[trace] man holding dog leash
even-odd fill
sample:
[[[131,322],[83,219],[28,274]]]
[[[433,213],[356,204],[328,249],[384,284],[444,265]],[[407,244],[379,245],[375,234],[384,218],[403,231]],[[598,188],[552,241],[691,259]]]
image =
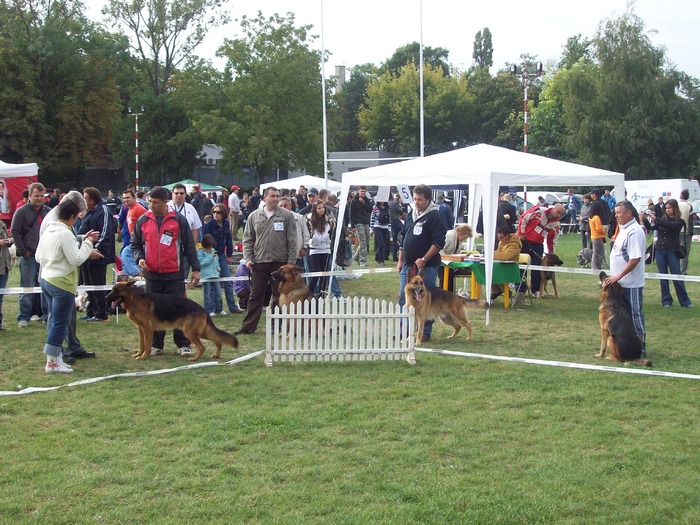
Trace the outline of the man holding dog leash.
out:
[[[407,215],[403,233],[403,245],[399,248],[397,269],[400,273],[400,285],[399,304],[403,307],[406,301],[404,289],[408,281],[408,271],[418,272],[424,270],[423,280],[428,288],[435,289],[441,260],[440,251],[445,245],[446,228],[437,205],[432,202],[432,190],[429,186],[420,184],[413,189],[413,211]],[[429,341],[432,331],[432,321],[426,321],[422,337],[422,342]]]

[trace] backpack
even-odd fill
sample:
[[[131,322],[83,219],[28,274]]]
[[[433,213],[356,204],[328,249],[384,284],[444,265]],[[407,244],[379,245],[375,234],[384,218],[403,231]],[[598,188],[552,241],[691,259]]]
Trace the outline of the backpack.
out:
[[[390,222],[390,213],[388,209],[389,208],[383,208],[379,210],[377,222],[381,225],[388,225]]]

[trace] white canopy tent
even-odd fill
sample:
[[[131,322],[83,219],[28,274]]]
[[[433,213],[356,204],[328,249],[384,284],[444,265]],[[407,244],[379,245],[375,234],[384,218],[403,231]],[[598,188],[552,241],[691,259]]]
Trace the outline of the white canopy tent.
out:
[[[614,186],[614,194],[618,201],[624,198],[624,174],[552,159],[484,144],[473,146],[420,158],[348,172],[343,175],[342,194],[347,195],[351,186],[367,185],[384,186],[428,184],[432,189],[470,188],[469,204],[470,222],[474,223],[480,202],[483,210],[484,243],[485,247],[494,246],[496,215],[499,187],[520,185],[553,187],[586,186]],[[493,268],[493,250],[485,250],[486,280],[486,292],[489,299]],[[343,217],[347,199],[341,198],[339,216]],[[336,235],[333,261],[337,252],[339,239]]]
[[[14,164],[6,163],[0,160],[0,178],[13,177],[28,177],[37,176],[38,172],[38,165],[34,163]]]
[[[260,185],[260,190],[262,194],[266,188],[272,186],[278,189],[297,189],[303,185],[308,189],[313,188],[319,189],[326,188],[333,192],[341,191],[342,183],[329,179],[327,181],[327,187],[325,178],[306,175],[267,183]]]

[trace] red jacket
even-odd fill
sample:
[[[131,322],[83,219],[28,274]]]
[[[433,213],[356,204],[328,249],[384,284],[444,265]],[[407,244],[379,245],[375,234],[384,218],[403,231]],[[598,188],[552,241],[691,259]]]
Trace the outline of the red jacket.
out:
[[[180,225],[175,212],[169,211],[164,218],[160,230],[154,214],[149,210],[139,219],[140,232],[145,250],[145,258],[149,272],[164,274],[174,273],[180,271],[180,256],[181,250]]]
[[[519,237],[524,237],[530,244],[543,244],[546,238],[549,253],[554,252],[554,245],[560,229],[559,219],[551,220],[548,218],[553,208],[543,208],[539,206],[534,206],[525,212],[519,219],[517,232]]]

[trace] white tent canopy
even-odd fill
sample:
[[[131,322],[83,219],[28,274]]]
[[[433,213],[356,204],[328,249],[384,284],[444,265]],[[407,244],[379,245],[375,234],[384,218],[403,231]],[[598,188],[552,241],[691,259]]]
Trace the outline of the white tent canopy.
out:
[[[11,164],[0,161],[0,178],[28,176],[36,176],[38,173],[38,165],[35,163]]]
[[[470,186],[470,220],[474,222],[474,211],[478,211],[480,201],[483,211],[484,246],[494,246],[498,191],[500,186],[543,186],[548,187],[591,186],[614,186],[614,195],[619,200],[624,199],[624,174],[552,159],[484,144],[473,146],[420,158],[348,172],[343,175],[342,188],[343,195],[347,195],[351,186],[367,185],[380,186],[428,184],[432,189]],[[486,278],[486,293],[489,298],[493,264],[493,250],[485,250]],[[343,217],[346,201],[343,197],[340,201],[339,217]],[[333,261],[340,241],[336,235]]]
[[[319,189],[326,188],[332,192],[336,192],[340,191],[342,186],[341,183],[330,179],[327,180],[327,187],[325,178],[306,175],[293,178],[270,182],[260,185],[261,194],[268,187],[272,186],[278,189],[297,189],[303,185],[308,189],[313,188]]]

